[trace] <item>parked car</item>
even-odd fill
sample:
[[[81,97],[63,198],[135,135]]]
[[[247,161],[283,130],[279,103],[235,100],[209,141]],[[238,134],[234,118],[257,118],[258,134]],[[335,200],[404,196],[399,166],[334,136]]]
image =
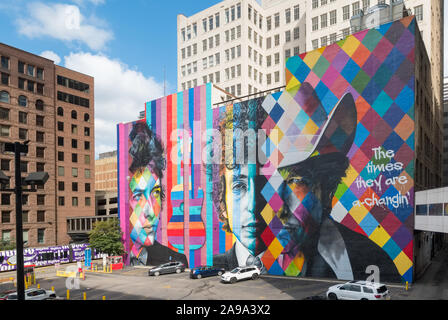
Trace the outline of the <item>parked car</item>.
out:
[[[328,299],[333,300],[341,299],[348,300],[390,300],[391,298],[389,292],[385,284],[363,281],[351,281],[344,284],[340,284],[330,287],[327,291],[327,295]]]
[[[220,276],[225,273],[225,269],[223,268],[216,267],[212,266],[200,266],[198,267],[192,268],[190,271],[190,278],[195,279],[200,279],[203,277],[217,276],[216,275]]]
[[[25,300],[45,300],[56,299],[56,295],[55,291],[42,289],[32,288],[33,289],[29,289],[25,290]],[[17,292],[15,291],[9,291],[4,293],[0,296],[0,300],[17,300]]]
[[[177,273],[184,272],[186,267],[182,262],[180,262],[176,261],[176,262],[165,263],[150,269],[148,273],[149,276],[159,276],[160,274]]]
[[[242,267],[242,266],[236,268],[229,272],[224,273],[221,277],[221,281],[223,282],[227,282],[234,283],[240,280],[247,279],[252,279],[254,280],[258,278],[260,274],[260,270],[257,266],[253,265],[253,266]]]

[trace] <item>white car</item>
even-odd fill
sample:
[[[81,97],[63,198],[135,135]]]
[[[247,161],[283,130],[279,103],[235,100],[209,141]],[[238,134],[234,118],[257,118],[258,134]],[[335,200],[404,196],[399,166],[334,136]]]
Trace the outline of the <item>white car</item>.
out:
[[[226,282],[234,283],[240,280],[247,279],[252,279],[254,280],[258,278],[260,274],[260,270],[257,266],[253,265],[254,266],[247,266],[238,267],[229,272],[224,273],[221,277],[221,281]]]
[[[34,288],[32,289],[25,290],[25,300],[47,300],[54,299],[56,298],[56,294],[55,292],[51,290],[39,289]],[[0,300],[17,300],[17,293],[18,292],[14,291],[13,292],[9,292],[0,297]]]
[[[341,299],[346,300],[390,300],[389,292],[387,288],[384,284],[365,281],[351,281],[344,284],[340,284],[333,286],[328,289],[326,294],[328,299],[333,300]]]

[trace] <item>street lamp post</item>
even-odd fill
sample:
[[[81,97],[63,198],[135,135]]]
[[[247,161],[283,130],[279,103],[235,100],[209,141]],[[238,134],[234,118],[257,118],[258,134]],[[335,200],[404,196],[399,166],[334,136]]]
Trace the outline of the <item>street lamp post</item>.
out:
[[[21,154],[28,154],[28,140],[22,144],[20,142],[10,143],[5,143],[5,152],[14,152],[15,160],[15,185],[14,189],[6,189],[2,187],[9,182],[9,178],[5,176],[3,172],[0,171],[0,182],[2,186],[1,191],[11,192],[15,192],[16,202],[16,257],[17,279],[17,294],[18,300],[25,300],[24,266],[23,243],[22,207],[22,196],[23,192],[36,192],[35,185],[44,185],[48,178],[48,173],[44,172],[39,172],[31,173],[23,182],[21,175]],[[31,189],[26,189],[22,190],[22,185],[23,183],[27,185],[31,185]]]

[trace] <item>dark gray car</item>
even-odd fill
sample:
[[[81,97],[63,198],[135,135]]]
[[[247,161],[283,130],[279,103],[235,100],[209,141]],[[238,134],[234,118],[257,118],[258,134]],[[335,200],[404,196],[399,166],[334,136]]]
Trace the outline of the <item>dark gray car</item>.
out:
[[[177,262],[172,262],[163,264],[150,269],[148,273],[149,276],[157,276],[161,274],[176,273],[184,272],[186,267],[182,262],[175,261]]]

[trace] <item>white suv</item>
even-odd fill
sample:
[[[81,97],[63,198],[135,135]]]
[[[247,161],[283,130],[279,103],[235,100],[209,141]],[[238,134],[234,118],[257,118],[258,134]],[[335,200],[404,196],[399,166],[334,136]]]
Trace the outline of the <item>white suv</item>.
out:
[[[333,300],[341,299],[350,300],[390,300],[389,292],[387,288],[384,284],[364,281],[351,281],[346,283],[333,286],[328,289],[326,294],[328,299]]]
[[[238,267],[229,272],[224,273],[221,277],[221,281],[226,282],[234,283],[240,280],[247,279],[252,279],[254,280],[258,278],[260,274],[260,270],[257,266],[253,265],[253,266],[242,267]]]

